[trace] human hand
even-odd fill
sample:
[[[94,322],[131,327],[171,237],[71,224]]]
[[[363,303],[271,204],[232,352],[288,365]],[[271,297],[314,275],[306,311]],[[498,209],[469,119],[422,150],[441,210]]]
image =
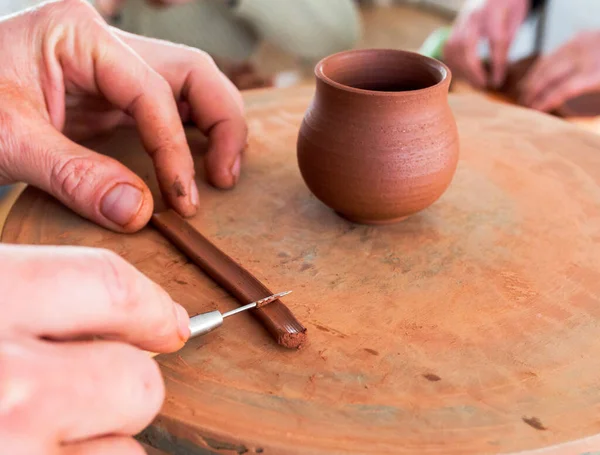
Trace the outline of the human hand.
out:
[[[123,124],[135,123],[145,148],[153,160],[161,190],[169,205],[185,216],[194,215],[199,204],[193,163],[181,120],[191,119],[209,138],[209,149],[205,161],[208,179],[217,187],[228,188],[236,183],[240,170],[241,152],[246,142],[246,128],[240,94],[205,53],[186,47],[124,33],[109,27],[92,7],[83,0],[65,0],[46,4],[0,22],[0,46],[3,50],[3,63],[0,70],[0,184],[23,181],[43,189],[83,216],[115,231],[134,232],[146,224],[153,210],[151,193],[143,181],[117,161],[91,151],[72,142]]]
[[[479,88],[484,88],[488,85],[497,88],[501,86],[506,75],[508,51],[519,27],[525,19],[530,5],[529,0],[487,0],[483,1],[472,1],[462,10],[454,24],[451,35],[446,44],[443,53],[444,61],[457,76],[464,77],[473,85]],[[478,45],[481,39],[487,39],[490,47],[491,74],[489,78],[478,54]]]
[[[521,104],[542,111],[552,111],[570,99],[588,92],[600,90],[600,32],[594,31],[581,33],[550,55],[542,57],[536,62],[520,85],[521,99]]]
[[[164,399],[164,385],[157,365],[148,354],[135,347],[156,352],[168,352],[180,349],[189,335],[189,319],[186,311],[172,300],[166,292],[117,255],[105,250],[74,247],[41,247],[0,245],[0,286],[2,290],[0,328],[0,445],[3,453],[14,455],[144,454],[143,450],[131,437],[147,426],[158,412]]]

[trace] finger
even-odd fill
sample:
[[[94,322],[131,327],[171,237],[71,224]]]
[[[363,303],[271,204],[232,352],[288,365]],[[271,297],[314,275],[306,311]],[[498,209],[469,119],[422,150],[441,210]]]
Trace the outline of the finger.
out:
[[[474,26],[467,28],[467,35],[466,46],[464,50],[465,54],[465,66],[467,69],[470,80],[476,87],[483,88],[486,83],[486,75],[478,50],[478,45],[481,37],[479,29]]]
[[[134,439],[130,437],[109,436],[97,439],[72,444],[65,446],[62,450],[61,455],[146,455],[146,453],[140,444]]]
[[[194,180],[195,172],[193,162],[175,100],[171,88],[161,76],[138,59],[139,68],[134,69],[136,64],[126,63],[130,48],[115,45],[97,67],[98,83],[108,98],[135,118],[143,143],[153,160],[161,191],[171,206],[184,216],[194,215],[198,205],[198,191]],[[119,79],[121,87],[116,88],[112,82],[115,78]]]
[[[166,43],[121,32],[117,32],[131,47],[168,80],[176,97],[188,102],[191,108],[191,115],[194,122],[209,138],[210,142],[209,150],[205,160],[207,175],[212,184],[221,188],[231,188],[239,178],[241,155],[246,144],[247,134],[246,123],[244,119],[240,94],[221,72],[207,54],[185,47],[174,47]]]
[[[39,439],[53,440],[58,444],[70,443],[106,435],[129,436],[136,434],[148,425],[159,411],[164,399],[164,385],[158,365],[145,352],[123,343],[104,341],[56,343],[39,340],[19,338],[0,342],[0,355],[4,390],[8,390],[13,404],[9,407],[4,407],[0,419],[10,421],[11,431],[16,434],[30,434],[33,430],[39,435]]]
[[[520,84],[520,91],[529,95],[520,101],[527,103],[531,101],[536,95],[535,87],[547,86],[549,80],[554,80],[561,79],[574,70],[576,63],[573,57],[577,51],[573,42],[569,42],[552,53],[537,60]]]
[[[491,83],[494,88],[499,88],[503,83],[506,73],[508,52],[513,38],[518,26],[518,22],[515,27],[515,20],[511,18],[510,11],[504,9],[494,14],[488,14],[487,33],[490,46],[491,64]]]
[[[6,166],[8,172],[15,181],[24,181],[44,190],[52,195],[79,214],[107,228],[122,232],[133,232],[142,228],[148,222],[153,210],[152,194],[142,179],[116,160],[89,150],[73,142],[42,120],[37,121],[33,118],[29,117],[26,125],[18,118],[14,130],[22,132],[15,135],[16,140],[12,141],[14,150],[7,153],[9,160]],[[38,137],[43,137],[44,141],[38,141]]]
[[[241,115],[243,116],[245,110],[243,98],[240,92],[231,79],[228,78],[225,74],[221,73],[220,75],[227,90],[233,99]]]
[[[520,88],[521,94],[521,104],[532,107],[532,104],[541,97],[546,97],[544,94],[552,91],[558,83],[573,76],[575,72],[575,67],[572,59],[558,58],[550,56],[545,58],[538,64],[536,63],[527,75]]]
[[[0,251],[0,287],[3,297],[3,309],[6,314],[0,319],[0,332],[13,331],[57,339],[71,339],[82,336],[103,335],[155,352],[168,352],[180,349],[189,336],[189,318],[186,310],[174,302],[165,291],[116,254],[105,250],[74,247],[1,246]],[[23,302],[27,302],[27,308],[23,307]]]
[[[484,88],[486,79],[485,71],[478,52],[478,47],[481,36],[480,29],[480,14],[475,12],[465,21],[456,25],[454,35],[450,39],[444,53],[444,57],[449,56],[461,75],[467,79],[472,85],[478,88]]]
[[[78,20],[72,29],[66,29],[72,36],[68,37],[75,45],[57,48],[57,56],[63,69],[66,84],[76,86],[87,93],[100,94],[113,104],[134,118],[144,146],[153,160],[161,192],[171,206],[184,216],[190,216],[196,212],[198,197],[194,181],[194,166],[172,90],[167,81],[151,68],[128,46],[115,35],[108,26],[86,11],[89,20]],[[72,24],[72,15],[65,11],[66,19]],[[89,6],[77,6],[82,9]]]
[[[223,77],[213,64],[213,71],[203,72],[199,64],[191,69],[187,78],[182,87],[181,96],[189,101],[192,110],[191,114],[196,125],[208,135],[210,142],[208,152],[205,158],[205,165],[209,181],[214,185],[221,188],[230,188],[236,184],[240,174],[241,155],[246,144],[247,134],[246,124],[234,98],[228,93]],[[228,107],[223,110],[224,105]]]
[[[562,79],[556,84],[549,86],[543,91],[539,93],[535,99],[531,102],[530,107],[537,110],[549,112],[557,108],[570,99],[582,94],[592,89],[595,84],[589,83],[586,78],[580,75],[576,75]]]

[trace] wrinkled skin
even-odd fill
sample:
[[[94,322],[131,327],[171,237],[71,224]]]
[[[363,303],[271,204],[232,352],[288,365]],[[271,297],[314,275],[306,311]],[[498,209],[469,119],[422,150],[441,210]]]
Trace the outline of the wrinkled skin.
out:
[[[0,185],[22,180],[45,190],[83,216],[117,232],[133,232],[147,224],[154,203],[144,182],[117,161],[90,151],[74,142],[124,124],[136,125],[145,148],[153,160],[164,197],[182,215],[192,215],[200,204],[194,182],[194,168],[181,120],[194,122],[210,139],[205,163],[209,180],[218,187],[227,188],[235,184],[240,170],[240,155],[247,137],[240,95],[204,53],[184,47],[129,35],[110,28],[96,11],[83,0],[66,0],[47,4],[0,21],[0,46],[3,62],[0,68]],[[0,452],[13,455],[144,454],[132,437],[152,421],[162,404],[165,389],[157,365],[144,350],[169,353],[182,347],[189,334],[187,313],[164,290],[114,253],[98,249],[0,245]]]
[[[148,425],[160,409],[164,396],[164,385],[157,365],[148,354],[133,346],[155,352],[168,352],[180,349],[189,335],[189,319],[184,309],[173,302],[166,292],[114,253],[102,250],[72,247],[41,247],[0,245],[0,286],[2,290],[0,328],[0,445],[3,453],[14,455],[143,454],[143,450],[131,437]],[[90,337],[102,337],[91,342]]]
[[[51,3],[0,22],[0,45],[3,61],[0,71],[0,184],[23,181],[43,189],[86,218],[115,231],[134,232],[146,224],[152,212],[153,202],[149,190],[143,181],[115,160],[92,152],[72,142],[129,123],[136,124],[145,148],[153,160],[161,189],[167,202],[183,216],[193,215],[200,203],[194,179],[194,167],[182,124],[181,112],[209,137],[210,144],[205,163],[208,178],[216,187],[227,188],[235,185],[240,171],[241,154],[246,142],[246,127],[240,94],[205,53],[189,48],[127,34],[109,27],[95,10],[83,0],[67,0]]]

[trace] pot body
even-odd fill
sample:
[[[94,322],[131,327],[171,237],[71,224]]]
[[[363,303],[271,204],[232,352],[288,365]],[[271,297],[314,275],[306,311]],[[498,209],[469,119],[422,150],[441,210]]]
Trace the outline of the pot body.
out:
[[[455,120],[448,104],[449,71],[441,62],[410,52],[391,50],[360,50],[336,54],[321,61],[315,71],[317,78],[316,94],[302,122],[297,145],[298,161],[301,173],[308,187],[318,199],[349,220],[370,224],[388,223],[400,220],[429,206],[441,196],[450,184],[456,169],[459,151],[458,135]]]

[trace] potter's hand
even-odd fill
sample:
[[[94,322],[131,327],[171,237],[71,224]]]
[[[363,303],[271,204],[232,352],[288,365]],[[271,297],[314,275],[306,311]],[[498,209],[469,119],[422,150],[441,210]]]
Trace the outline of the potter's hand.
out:
[[[68,455],[83,454],[144,454],[142,450],[131,437],[149,424],[160,408],[164,397],[164,385],[157,365],[147,354],[133,346],[154,352],[168,352],[180,349],[189,335],[189,318],[184,309],[173,302],[166,292],[114,253],[90,248],[12,246],[0,245],[0,286],[2,290],[0,328],[0,445],[2,453],[15,455],[44,454]]]
[[[443,54],[444,60],[455,74],[466,79],[477,88],[484,88],[488,85],[499,87],[504,80],[506,73],[508,51],[519,27],[525,19],[530,6],[530,0],[476,0],[468,2],[459,15],[455,23],[450,37],[445,46]],[[487,39],[490,47],[491,67],[491,74],[488,78],[478,52],[479,41]]]
[[[582,94],[600,89],[600,32],[594,31],[580,34],[550,55],[540,58],[525,77],[520,86],[522,104],[543,111],[551,111],[570,99]]]
[[[169,204],[185,217],[194,214],[198,205],[193,163],[184,132],[177,102],[184,117],[189,117],[210,138],[210,148],[205,160],[209,180],[218,187],[228,188],[235,184],[239,173],[240,153],[245,145],[246,131],[240,94],[204,53],[185,47],[139,37],[111,29],[85,0],[65,0],[51,3],[0,22],[0,47],[3,51],[0,69],[0,184],[23,180],[45,190],[82,215],[106,227],[119,231],[132,232],[144,226],[153,211],[151,193],[142,180],[116,161],[95,153],[72,142],[126,123],[136,123],[144,145],[153,160],[161,189]]]

